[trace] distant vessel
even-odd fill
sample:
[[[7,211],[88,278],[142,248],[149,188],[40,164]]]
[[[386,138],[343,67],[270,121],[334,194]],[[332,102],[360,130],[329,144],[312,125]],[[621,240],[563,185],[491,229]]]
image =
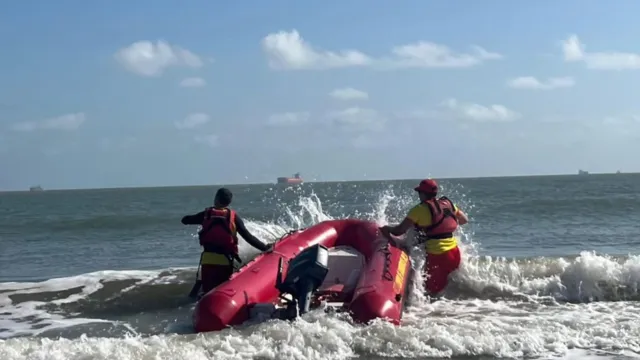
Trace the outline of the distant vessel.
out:
[[[621,174],[621,171],[619,170],[615,173],[617,174]]]
[[[588,175],[589,173],[588,171],[580,170],[578,171],[578,175]]]
[[[29,190],[29,191],[34,192],[43,191],[43,188],[39,185],[35,186],[31,186]]]
[[[300,177],[300,173],[296,173],[293,177],[278,177],[277,179],[277,183],[280,184],[299,184],[303,183],[303,179]]]

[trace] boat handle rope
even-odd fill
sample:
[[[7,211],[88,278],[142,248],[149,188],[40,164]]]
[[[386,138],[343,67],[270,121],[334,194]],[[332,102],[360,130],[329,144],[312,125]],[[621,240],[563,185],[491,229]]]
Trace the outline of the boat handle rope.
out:
[[[386,243],[383,247],[379,248],[379,251],[382,252],[385,257],[382,278],[388,281],[392,281],[393,280],[393,276],[390,271],[390,266],[392,261],[391,254],[392,256],[390,249],[389,250],[390,244]]]
[[[306,228],[302,227],[304,228],[293,229],[288,231],[277,240],[274,243],[274,244],[279,242],[286,238],[287,237],[295,233],[305,230]]]

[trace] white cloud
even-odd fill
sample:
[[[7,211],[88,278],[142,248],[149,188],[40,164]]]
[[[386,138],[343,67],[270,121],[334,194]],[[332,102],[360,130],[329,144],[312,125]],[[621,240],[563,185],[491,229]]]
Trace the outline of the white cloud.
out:
[[[132,44],[117,51],[114,56],[117,61],[128,70],[142,76],[160,76],[169,66],[182,66],[194,68],[198,68],[203,66],[203,61],[199,56],[185,49],[171,45],[162,40],[158,40],[155,44],[150,41],[139,41]]]
[[[193,113],[188,115],[183,119],[174,123],[175,127],[180,130],[185,129],[193,129],[200,126],[204,125],[210,121],[210,115],[203,113]]]
[[[368,93],[363,91],[352,88],[342,88],[340,89],[336,89],[332,91],[329,95],[334,98],[342,100],[365,100],[369,98]]]
[[[300,124],[305,122],[309,120],[310,116],[309,112],[286,112],[284,113],[274,114],[268,117],[267,123],[272,126],[288,126]]]
[[[423,41],[393,48],[389,56],[376,59],[357,50],[352,49],[336,51],[331,51],[314,48],[302,38],[296,29],[289,31],[281,31],[267,35],[262,41],[262,47],[268,59],[269,65],[275,69],[301,70],[306,69],[324,69],[360,66],[370,66],[377,69],[386,69],[416,67],[421,68],[456,68],[473,66],[481,63],[486,60],[493,60],[503,58],[500,54],[490,52],[478,46],[473,46],[471,53],[457,53],[443,45]]]
[[[327,114],[327,118],[337,125],[348,129],[366,131],[378,131],[382,129],[387,119],[373,109],[356,107],[351,107],[338,111],[332,111]]]
[[[40,130],[52,130],[71,131],[76,130],[85,122],[86,118],[85,113],[71,113],[39,121],[30,121],[17,123],[13,124],[12,129],[15,131],[19,131],[26,132]]]
[[[640,54],[609,51],[610,52],[587,52],[585,45],[581,43],[577,35],[573,34],[562,42],[562,47],[564,58],[566,62],[584,62],[587,68],[601,70],[635,70],[640,69]]]
[[[584,46],[578,39],[577,35],[570,35],[567,39],[562,42],[563,53],[564,55],[565,61],[571,62],[572,61],[581,61],[584,57]]]
[[[206,145],[211,147],[215,147],[218,146],[219,142],[219,137],[215,134],[210,134],[208,135],[199,135],[194,137],[195,141]]]
[[[472,53],[457,53],[446,46],[429,42],[424,41],[392,48],[392,52],[394,56],[379,60],[383,68],[463,68],[475,66],[487,60],[494,60],[501,59],[502,55],[490,52],[479,46],[472,46]]]
[[[480,122],[506,122],[515,120],[521,116],[519,113],[513,111],[502,105],[498,105],[496,104],[487,106],[471,103],[462,103],[454,99],[448,99],[442,104],[447,108],[452,111],[457,115],[465,119]]]
[[[322,69],[366,65],[372,61],[367,55],[355,50],[344,50],[337,52],[318,50],[314,49],[311,45],[304,41],[296,30],[292,30],[291,32],[281,31],[267,35],[262,41],[262,46],[269,59],[269,64],[272,68],[281,69]]]
[[[202,87],[206,85],[206,81],[204,79],[196,77],[191,77],[193,78],[186,78],[181,81],[179,85],[182,87]]]
[[[524,76],[511,79],[507,81],[507,86],[516,89],[550,90],[554,89],[571,87],[575,85],[574,79],[570,77],[553,77],[549,78],[545,81],[539,81],[536,77],[528,76]]]

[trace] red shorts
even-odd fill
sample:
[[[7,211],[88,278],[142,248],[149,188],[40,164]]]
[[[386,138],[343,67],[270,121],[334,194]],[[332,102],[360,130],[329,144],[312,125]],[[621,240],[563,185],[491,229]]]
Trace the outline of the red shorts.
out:
[[[203,264],[201,267],[201,273],[202,289],[204,294],[205,294],[217,286],[230,279],[234,269],[232,265],[207,265]]]
[[[444,290],[448,283],[448,276],[459,267],[461,260],[460,252],[458,247],[454,248],[441,254],[427,254],[427,257],[424,268],[426,278],[425,281],[425,288],[430,295],[435,295]]]

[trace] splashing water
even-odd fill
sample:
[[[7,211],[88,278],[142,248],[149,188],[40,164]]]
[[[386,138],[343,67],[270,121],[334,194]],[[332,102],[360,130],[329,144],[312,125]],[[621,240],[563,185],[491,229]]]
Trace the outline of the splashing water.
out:
[[[0,359],[124,359],[279,359],[416,358],[485,356],[490,357],[581,357],[595,355],[608,357],[631,358],[640,352],[640,308],[637,304],[640,275],[640,257],[614,258],[586,252],[574,258],[505,259],[479,255],[480,245],[474,241],[473,227],[459,229],[463,261],[443,299],[429,304],[422,294],[422,275],[420,271],[424,263],[424,252],[416,251],[412,256],[415,278],[412,283],[413,294],[403,319],[403,325],[398,327],[378,320],[367,326],[356,325],[343,314],[326,314],[321,311],[313,311],[293,322],[274,321],[207,334],[176,334],[176,323],[188,323],[189,305],[180,314],[171,313],[160,330],[140,331],[129,325],[121,336],[113,337],[113,333],[68,338],[12,338],[0,341]],[[34,283],[0,283],[0,335],[10,336],[39,334],[59,328],[100,321],[122,326],[122,320],[100,319],[100,306],[140,314],[151,301],[173,303],[178,296],[184,297],[195,268],[154,271],[108,271]],[[382,225],[400,221],[414,198],[395,195],[391,188],[382,192],[368,210],[355,209],[339,213],[346,208],[322,201],[315,193],[300,195],[294,205],[285,207],[282,217],[272,222],[246,221],[250,231],[273,242],[290,230],[309,226],[321,221],[349,216],[372,220]],[[466,210],[474,208],[457,187],[443,190]],[[256,255],[256,250],[242,242],[241,253],[244,258]],[[35,317],[35,322],[14,320]],[[44,293],[57,293],[53,300]],[[161,318],[162,311],[153,315]]]

